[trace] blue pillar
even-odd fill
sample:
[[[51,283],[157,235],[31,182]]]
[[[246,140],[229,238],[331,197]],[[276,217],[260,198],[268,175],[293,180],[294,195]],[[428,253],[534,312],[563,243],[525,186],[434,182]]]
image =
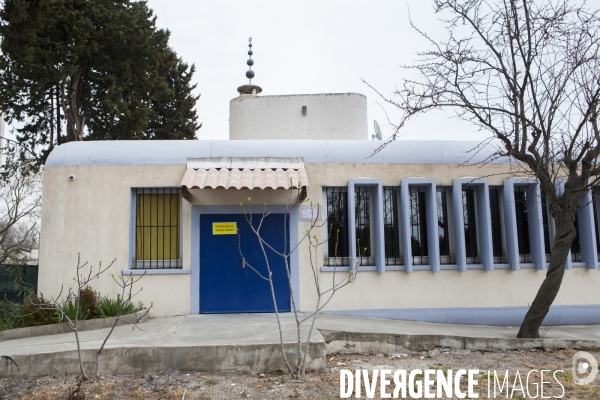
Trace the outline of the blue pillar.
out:
[[[355,191],[354,182],[352,179],[348,181],[347,195],[348,207],[348,236],[349,244],[348,242],[349,256],[349,265],[354,274],[356,272],[357,264],[356,251],[356,235],[355,212]]]
[[[401,216],[402,220],[401,223],[403,240],[404,259],[405,267],[407,272],[413,272],[412,255],[412,248],[410,222],[410,186],[425,188],[427,223],[428,262],[434,272],[440,272],[438,224],[436,194],[436,186],[435,179],[431,178],[406,178],[401,180],[400,191]]]
[[[372,188],[372,205],[373,215],[371,219],[373,235],[371,239],[371,253],[374,258],[377,270],[380,274],[385,272],[385,248],[383,212],[383,188],[381,179],[367,178],[356,178],[348,180],[348,194],[349,220],[348,224],[349,228],[349,245],[350,255],[354,260],[354,264],[357,261],[356,250],[355,197],[355,187],[365,187]]]
[[[463,200],[462,196],[463,186],[474,187],[476,194],[477,220],[480,262],[488,272],[494,269],[490,211],[488,182],[486,178],[474,178],[466,177],[453,179],[453,205],[455,234],[456,256],[458,266],[460,271],[467,271],[464,225],[464,215]]]
[[[464,272],[467,270],[466,261],[465,235],[464,230],[463,202],[462,193],[462,181],[459,179],[453,179],[452,199],[454,222],[455,244],[456,261],[460,271]]]
[[[508,179],[504,181],[503,197],[504,220],[506,245],[507,261],[511,266],[512,270],[516,271],[520,270],[519,253],[516,220],[516,213],[514,195],[514,179]]]
[[[577,215],[578,216],[580,240],[582,257],[582,261],[587,263],[588,269],[598,269],[598,262],[596,240],[596,231],[594,227],[595,222],[593,212],[593,204],[592,206],[593,197],[591,191],[587,191],[582,199],[580,208]]]
[[[543,220],[541,198],[541,191],[537,180],[533,180],[527,187],[527,201],[528,223],[530,238],[530,246],[532,262],[535,262],[537,270],[544,270],[546,267],[546,263],[544,239]]]
[[[408,180],[403,178],[400,185],[400,213],[402,237],[402,245],[405,269],[409,273],[413,271],[412,258],[411,233],[410,224],[410,202]]]

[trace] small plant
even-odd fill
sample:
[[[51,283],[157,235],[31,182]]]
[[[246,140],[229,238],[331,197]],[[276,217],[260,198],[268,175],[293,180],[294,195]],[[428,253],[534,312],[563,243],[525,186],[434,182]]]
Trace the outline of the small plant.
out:
[[[213,386],[217,384],[218,382],[215,380],[211,378],[211,379],[206,380],[205,383],[206,385]]]
[[[120,295],[117,295],[117,299],[111,299],[106,296],[101,298],[97,308],[99,316],[104,318],[118,316],[119,314],[124,315],[133,313],[138,311],[138,307],[131,303],[124,304],[121,310],[121,303],[122,303]]]
[[[60,306],[65,316],[71,320],[75,320],[77,314],[79,320],[84,320],[89,318],[90,316],[88,312],[80,302],[78,305],[76,300],[72,298],[68,299],[70,300],[63,302],[65,303]]]

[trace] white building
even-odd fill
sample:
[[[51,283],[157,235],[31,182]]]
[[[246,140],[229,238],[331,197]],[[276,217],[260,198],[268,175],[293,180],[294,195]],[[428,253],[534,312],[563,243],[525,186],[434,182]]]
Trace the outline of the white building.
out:
[[[318,275],[324,284],[349,272],[357,257],[357,247],[367,247],[355,282],[339,291],[326,308],[326,312],[443,322],[490,324],[519,324],[545,276],[553,230],[543,199],[534,180],[513,175],[509,164],[498,161],[481,166],[475,164],[487,156],[485,149],[474,157],[466,151],[476,143],[461,141],[394,141],[377,154],[375,150],[382,142],[368,140],[366,98],[358,94],[338,94],[275,96],[241,95],[231,101],[230,141],[138,141],[74,142],[56,147],[45,163],[39,289],[48,296],[71,284],[78,255],[90,262],[117,260],[109,274],[145,274],[141,299],[145,304],[154,303],[153,316],[222,312],[269,312],[274,309],[268,285],[242,263],[238,244],[247,260],[264,272],[262,253],[239,208],[250,197],[255,209],[271,211],[262,228],[266,239],[277,249],[294,247],[310,225],[310,206],[306,204],[290,213],[285,236],[282,213],[290,195],[287,186],[305,186],[310,200],[320,203],[330,220],[319,234],[323,237],[340,232],[339,244],[326,246],[318,256]],[[597,225],[594,206],[586,204],[578,213],[579,238],[574,245],[561,290],[547,319],[552,324],[600,323]],[[316,300],[313,276],[305,245],[290,257],[291,291],[288,285],[283,260],[270,253],[278,307],[288,311],[292,295],[301,310],[313,310]],[[94,288],[104,294],[116,293],[116,287],[108,277],[94,282]]]

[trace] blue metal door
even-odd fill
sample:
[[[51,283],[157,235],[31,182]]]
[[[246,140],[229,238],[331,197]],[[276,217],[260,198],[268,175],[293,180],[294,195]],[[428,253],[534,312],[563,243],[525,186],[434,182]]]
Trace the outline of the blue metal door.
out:
[[[243,214],[202,214],[200,220],[200,312],[209,313],[274,312],[273,297],[269,283],[247,266],[243,267],[239,247],[247,261],[261,274],[267,278],[267,263],[257,237],[248,224]],[[284,259],[266,246],[264,248],[269,265],[273,274],[274,292],[279,311],[290,311],[290,292]],[[270,214],[264,220],[260,229],[261,237],[276,251],[283,252],[285,244],[289,251],[289,221],[285,221],[288,234],[284,235],[284,214]],[[235,222],[240,234],[239,244],[237,234],[215,234],[213,224],[226,223],[230,226]],[[254,215],[253,226],[257,228],[262,215]]]

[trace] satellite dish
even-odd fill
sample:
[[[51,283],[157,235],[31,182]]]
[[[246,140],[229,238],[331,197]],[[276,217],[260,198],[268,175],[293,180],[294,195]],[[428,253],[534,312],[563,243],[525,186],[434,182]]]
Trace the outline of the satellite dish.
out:
[[[379,125],[375,119],[374,121],[374,125],[375,135],[371,135],[374,137],[372,138],[377,138],[377,140],[382,140],[382,136],[381,131]]]

